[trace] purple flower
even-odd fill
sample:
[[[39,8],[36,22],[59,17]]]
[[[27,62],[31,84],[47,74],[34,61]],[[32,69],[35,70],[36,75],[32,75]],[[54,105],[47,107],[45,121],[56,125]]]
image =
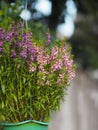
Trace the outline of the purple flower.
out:
[[[7,33],[5,38],[6,38],[7,41],[11,39],[12,38],[12,34],[14,33],[10,32],[8,33]]]
[[[46,46],[48,46],[49,45],[51,41],[51,37],[50,33],[46,33],[47,43],[46,41]]]
[[[26,48],[30,48],[31,46],[30,42],[27,40],[26,40],[24,44]]]
[[[34,59],[36,52],[36,48],[35,47],[31,47],[31,46],[27,49],[28,51],[28,52],[30,59],[30,61],[31,63]]]
[[[18,24],[18,26],[20,29],[23,25],[23,22],[21,20]]]
[[[12,28],[12,32],[14,33],[16,29],[15,25],[13,23]]]
[[[15,50],[11,50],[11,57],[16,57],[16,53]]]
[[[31,31],[30,34],[31,37],[33,35]]]
[[[23,40],[27,40],[27,33],[23,33],[22,36]]]
[[[0,42],[0,47],[4,46],[3,45],[3,42],[1,40]]]
[[[31,64],[34,59],[34,55],[31,55],[30,58],[30,62]]]
[[[22,50],[20,53],[20,55],[21,57],[26,59],[27,57],[27,51],[26,50]]]
[[[0,53],[2,53],[4,49],[3,47],[0,47]]]
[[[0,29],[0,39],[4,39],[5,35],[4,34],[4,30],[2,29]]]
[[[17,43],[20,48],[22,47],[22,42],[19,42]]]
[[[30,55],[34,54],[33,55],[36,53],[36,49],[34,47],[30,47],[29,46],[28,51]]]

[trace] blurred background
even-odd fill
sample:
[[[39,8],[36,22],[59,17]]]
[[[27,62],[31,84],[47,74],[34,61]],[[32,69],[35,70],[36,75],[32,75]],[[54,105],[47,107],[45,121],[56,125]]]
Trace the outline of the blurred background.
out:
[[[61,104],[61,110],[52,115],[51,123],[52,121],[52,123],[49,128],[51,130],[98,130],[98,74],[98,20],[98,0],[19,0],[21,1],[15,0],[0,0],[0,27],[4,27],[9,28],[11,22],[14,21],[16,24],[19,20],[23,20],[25,22],[29,24],[25,25],[29,27],[32,29],[33,35],[34,38],[38,38],[40,40],[44,40],[44,36],[47,31],[49,31],[52,35],[52,40],[56,39],[57,38],[61,40],[65,39],[68,44],[71,44],[72,48],[72,52],[74,55],[74,59],[77,65],[76,76],[76,77],[73,81],[70,88],[68,89],[68,93],[65,97],[65,102]]]

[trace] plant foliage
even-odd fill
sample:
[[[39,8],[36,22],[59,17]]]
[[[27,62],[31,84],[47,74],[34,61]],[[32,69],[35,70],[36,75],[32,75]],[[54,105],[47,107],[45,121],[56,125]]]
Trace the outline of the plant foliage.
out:
[[[60,102],[64,100],[64,96],[66,93],[66,89],[75,75],[75,66],[73,62],[71,53],[70,52],[70,48],[65,42],[55,41],[51,46],[51,37],[49,33],[46,33],[46,42],[42,44],[40,40],[32,39],[33,37],[31,32],[23,29],[23,25],[20,21],[16,27],[13,23],[10,29],[8,31],[3,28],[0,29],[0,121],[17,122],[29,119],[39,120],[42,121],[46,121],[52,111],[55,111],[60,108]]]

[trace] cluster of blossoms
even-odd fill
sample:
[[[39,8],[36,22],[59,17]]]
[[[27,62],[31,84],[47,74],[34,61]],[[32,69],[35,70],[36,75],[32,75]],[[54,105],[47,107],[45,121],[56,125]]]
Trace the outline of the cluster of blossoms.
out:
[[[13,24],[11,31],[5,32],[5,30],[4,29],[0,29],[0,64],[2,64],[2,59],[7,59],[7,62],[10,62],[10,66],[14,63],[16,67],[21,63],[22,64],[23,63],[31,76],[33,73],[33,78],[36,82],[36,85],[47,86],[54,86],[52,85],[59,86],[65,86],[69,84],[74,77],[75,75],[75,68],[73,62],[72,57],[69,50],[67,45],[63,43],[62,44],[61,46],[56,45],[56,43],[54,43],[52,47],[49,47],[51,43],[51,37],[49,33],[46,34],[46,43],[41,44],[33,41],[32,38],[33,37],[31,32],[25,32],[27,31],[22,32],[21,27],[22,29],[22,25],[20,22],[16,28]],[[16,62],[15,58],[16,59],[20,61],[21,62]]]

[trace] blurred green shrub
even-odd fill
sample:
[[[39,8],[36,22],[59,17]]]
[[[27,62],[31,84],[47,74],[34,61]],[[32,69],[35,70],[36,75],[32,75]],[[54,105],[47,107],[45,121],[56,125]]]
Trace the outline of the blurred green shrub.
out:
[[[17,22],[19,19],[19,15],[22,9],[21,2],[22,1],[17,1],[14,3],[7,3],[3,0],[0,0],[0,27],[3,27],[8,28],[9,26],[12,21]]]

